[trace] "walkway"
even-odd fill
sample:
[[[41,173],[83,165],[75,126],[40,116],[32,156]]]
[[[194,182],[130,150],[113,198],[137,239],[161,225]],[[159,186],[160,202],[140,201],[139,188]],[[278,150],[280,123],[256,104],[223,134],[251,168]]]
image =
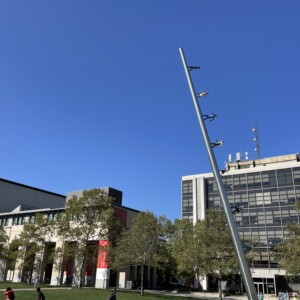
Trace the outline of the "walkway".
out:
[[[145,293],[154,294],[159,294],[171,296],[189,297],[205,299],[210,300],[218,300],[219,298],[218,293],[199,292],[179,293],[172,292],[168,291],[158,290],[145,290]],[[222,299],[227,300],[248,300],[248,298],[246,294],[244,295],[233,295],[222,297]],[[264,300],[276,300],[279,298],[275,295],[264,295]]]

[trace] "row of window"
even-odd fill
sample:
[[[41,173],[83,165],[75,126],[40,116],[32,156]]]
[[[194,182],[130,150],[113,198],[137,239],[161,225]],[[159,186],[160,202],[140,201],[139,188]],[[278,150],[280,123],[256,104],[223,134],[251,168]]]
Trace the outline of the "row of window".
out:
[[[23,224],[27,221],[30,223],[34,223],[35,221],[35,215],[33,214],[29,214],[31,215],[21,215],[13,216],[12,221],[12,225],[25,225]],[[58,216],[58,212],[51,212],[46,214],[49,220],[57,220]],[[0,225],[5,226],[9,226],[9,217],[5,216],[6,217],[0,217]]]
[[[187,180],[182,182],[182,218],[191,220],[192,222],[193,216],[193,181],[191,180]]]
[[[300,168],[295,168],[293,169],[287,169],[270,171],[228,176],[223,176],[223,181],[227,191],[228,199],[230,203],[241,205],[246,205],[250,207],[260,206],[271,207],[275,204],[280,206],[293,204],[297,201],[300,201],[300,186],[281,187],[279,186],[286,185],[300,184]],[[183,216],[184,218],[186,212],[189,216],[193,209],[193,204],[192,200],[193,196],[193,180],[187,180],[182,182],[182,194]],[[221,207],[221,200],[214,179],[211,178],[207,179],[208,195],[208,207]],[[260,189],[258,190],[254,191],[250,189],[254,187]],[[274,188],[266,188],[266,186],[274,186]],[[243,190],[248,188],[247,192]],[[292,221],[294,224],[295,220]]]
[[[251,191],[247,192],[248,191],[239,192],[241,191],[235,192],[227,193],[228,199],[230,203],[242,205],[257,206],[269,206],[278,205],[282,206],[286,204],[290,205],[295,203],[296,201],[300,201],[300,186],[294,187],[296,188],[291,187],[283,189],[284,188],[278,189],[272,189]],[[220,205],[221,201],[220,197],[218,192],[214,193],[210,193],[208,196],[209,206],[215,206]]]
[[[287,169],[267,171],[236,175],[223,175],[222,180],[226,191],[239,190],[246,190],[267,188],[300,185],[300,168]],[[211,192],[217,191],[217,187],[213,178],[207,179],[208,185],[208,191]]]

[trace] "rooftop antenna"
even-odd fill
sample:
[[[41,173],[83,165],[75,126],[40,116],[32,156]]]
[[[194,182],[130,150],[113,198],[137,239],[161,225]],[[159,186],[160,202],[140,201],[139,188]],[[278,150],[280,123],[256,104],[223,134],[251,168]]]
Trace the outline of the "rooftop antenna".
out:
[[[255,144],[255,148],[254,149],[257,155],[258,160],[259,159],[261,158],[260,149],[259,137],[258,133],[258,129],[257,124],[254,124],[254,126],[252,130],[252,131],[254,135],[254,136],[253,140]]]

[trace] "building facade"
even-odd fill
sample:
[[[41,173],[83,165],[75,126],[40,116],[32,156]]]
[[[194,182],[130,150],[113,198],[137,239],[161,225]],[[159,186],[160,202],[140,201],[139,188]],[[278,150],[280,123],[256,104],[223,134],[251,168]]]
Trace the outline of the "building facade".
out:
[[[64,205],[67,200],[74,195],[80,197],[83,191],[70,192],[65,196],[53,193],[10,181],[4,180],[0,180],[0,184],[5,188],[0,190],[0,223],[4,228],[8,237],[8,247],[19,236],[23,229],[24,224],[28,222],[33,223],[37,214],[45,216],[50,220],[56,220],[59,214],[64,212]],[[49,253],[55,249],[62,246],[60,238],[54,234],[46,237],[45,246],[42,255],[43,266],[39,274],[35,274],[34,271],[20,268],[17,260],[13,265],[6,260],[0,261],[0,281],[6,280],[14,282],[25,282],[29,283],[37,279],[42,283],[47,283],[53,285],[67,284],[71,286],[74,282],[76,261],[69,259],[63,264],[63,268],[56,268],[55,264],[57,264],[56,260],[48,261]],[[129,267],[120,271],[115,273],[111,273],[107,261],[107,253],[103,250],[86,265],[86,272],[85,285],[101,288],[106,288],[110,286],[125,288],[127,283],[137,281],[139,276],[137,267]],[[133,218],[140,212],[122,205],[122,192],[111,187],[101,188],[114,200],[114,214],[123,224],[127,229],[130,228]],[[146,273],[146,279],[155,287],[155,277],[150,268]],[[91,239],[90,244],[96,243],[100,245],[99,249],[107,244],[107,240],[93,241]],[[7,212],[7,207],[13,208]]]
[[[0,212],[9,212],[19,206],[37,208],[48,208],[63,207],[66,200],[66,196],[26,185],[19,183],[0,178]]]
[[[269,293],[275,293],[286,288],[285,276],[285,270],[280,269],[275,259],[274,247],[283,242],[286,236],[288,224],[299,224],[299,214],[295,209],[295,202],[300,200],[300,158],[298,154],[262,159],[230,162],[226,164],[226,170],[222,171],[222,178],[229,202],[233,206],[243,208],[240,212],[234,215],[236,224],[241,240],[250,239],[256,243],[255,251],[253,251],[253,261],[250,267],[254,283],[258,292]],[[199,219],[205,219],[205,213],[208,208],[221,209],[222,205],[219,193],[212,173],[182,176],[182,217],[195,223]]]

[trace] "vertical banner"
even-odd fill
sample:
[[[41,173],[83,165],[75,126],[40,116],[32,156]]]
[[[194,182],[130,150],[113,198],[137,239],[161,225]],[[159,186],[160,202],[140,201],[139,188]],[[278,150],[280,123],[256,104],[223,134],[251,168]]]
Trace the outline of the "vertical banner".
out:
[[[98,254],[97,264],[97,268],[96,279],[103,280],[108,280],[110,275],[108,263],[108,251],[107,249],[109,244],[108,240],[100,240],[99,243],[100,248]]]

